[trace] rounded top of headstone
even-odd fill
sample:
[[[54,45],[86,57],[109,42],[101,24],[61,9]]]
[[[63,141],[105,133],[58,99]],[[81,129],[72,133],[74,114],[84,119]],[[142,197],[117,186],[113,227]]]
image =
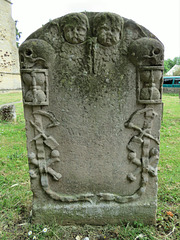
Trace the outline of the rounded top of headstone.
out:
[[[115,13],[107,12],[82,12],[80,13],[71,13],[56,19],[50,21],[41,28],[36,31],[29,36],[26,40],[33,39],[41,39],[47,42],[57,51],[59,51],[59,49],[63,43],[67,43],[71,45],[78,45],[87,42],[87,43],[91,41],[98,42],[101,46],[108,47],[119,44],[123,50],[127,53],[127,49],[130,44],[135,41],[141,38],[151,38],[156,39],[158,43],[160,41],[148,30],[144,27],[129,19],[127,19]]]

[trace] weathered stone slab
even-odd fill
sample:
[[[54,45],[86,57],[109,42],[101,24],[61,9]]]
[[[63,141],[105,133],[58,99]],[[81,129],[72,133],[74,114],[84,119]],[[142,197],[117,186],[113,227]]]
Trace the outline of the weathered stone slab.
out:
[[[49,22],[30,36],[20,47],[21,68],[24,108],[26,123],[28,155],[33,198],[33,213],[35,222],[51,222],[55,220],[61,224],[117,224],[121,221],[139,221],[150,224],[155,223],[155,219],[157,200],[157,167],[159,156],[159,132],[161,120],[162,105],[163,45],[155,36],[146,29],[132,21],[111,13],[73,13]]]
[[[3,121],[11,122],[12,121],[16,121],[16,116],[15,105],[13,104],[9,104],[11,105],[4,105],[0,107],[0,120]]]

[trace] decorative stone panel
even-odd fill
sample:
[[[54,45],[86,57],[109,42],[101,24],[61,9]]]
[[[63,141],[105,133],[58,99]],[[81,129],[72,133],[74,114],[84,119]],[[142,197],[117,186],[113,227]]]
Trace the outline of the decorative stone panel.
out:
[[[117,224],[123,221],[139,221],[150,224],[155,224],[157,200],[157,166],[159,158],[159,134],[162,110],[162,82],[164,49],[162,43],[151,33],[145,28],[130,20],[113,13],[72,13],[51,21],[35,32],[30,35],[20,48],[20,58],[27,137],[27,144],[31,183],[33,194],[33,214],[35,222],[52,222],[54,219],[61,224]]]

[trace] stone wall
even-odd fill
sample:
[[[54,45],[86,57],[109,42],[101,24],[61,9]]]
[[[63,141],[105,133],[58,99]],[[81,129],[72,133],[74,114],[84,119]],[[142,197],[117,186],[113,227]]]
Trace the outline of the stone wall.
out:
[[[19,69],[19,65],[18,50],[16,44],[16,38],[15,23],[11,15],[11,2],[6,0],[0,0],[0,91],[9,90],[20,89],[21,87]]]
[[[173,88],[163,87],[163,93],[179,93],[180,92],[180,88]]]

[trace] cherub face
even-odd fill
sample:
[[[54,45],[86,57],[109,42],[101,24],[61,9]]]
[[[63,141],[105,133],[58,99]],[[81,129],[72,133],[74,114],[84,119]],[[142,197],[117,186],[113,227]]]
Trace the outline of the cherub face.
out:
[[[72,44],[76,44],[84,42],[86,38],[87,33],[87,29],[85,25],[83,24],[79,24],[73,23],[75,24],[67,24],[64,28],[64,36],[67,42],[71,43]]]
[[[97,39],[99,43],[105,46],[111,46],[117,44],[120,38],[120,28],[117,26],[110,26],[109,24],[103,23],[105,24],[100,25],[97,30]]]

